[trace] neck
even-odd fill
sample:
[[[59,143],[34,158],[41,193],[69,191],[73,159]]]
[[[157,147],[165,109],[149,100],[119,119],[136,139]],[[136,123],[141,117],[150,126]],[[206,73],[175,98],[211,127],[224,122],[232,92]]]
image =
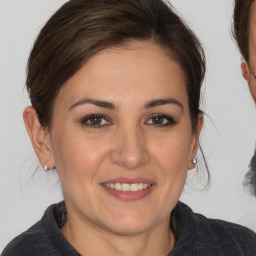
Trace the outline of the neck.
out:
[[[82,255],[92,256],[109,255],[114,256],[118,255],[127,256],[156,256],[154,255],[165,256],[173,249],[175,243],[175,239],[169,227],[169,218],[164,220],[156,226],[147,231],[136,234],[131,234],[127,235],[114,233],[106,230],[98,226],[94,226],[84,222],[78,221],[69,216],[68,220],[62,228],[61,231],[70,244]]]

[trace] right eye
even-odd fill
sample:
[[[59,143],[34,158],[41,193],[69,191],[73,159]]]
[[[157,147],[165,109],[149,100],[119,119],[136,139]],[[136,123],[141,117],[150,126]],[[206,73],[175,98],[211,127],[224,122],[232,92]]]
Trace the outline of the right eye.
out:
[[[153,125],[157,127],[162,127],[171,126],[176,124],[175,120],[170,116],[162,114],[158,114],[151,116],[152,117],[148,120],[147,124]]]
[[[85,117],[81,120],[81,124],[92,128],[100,128],[110,124],[109,120],[108,122],[107,119],[102,115],[93,114]]]

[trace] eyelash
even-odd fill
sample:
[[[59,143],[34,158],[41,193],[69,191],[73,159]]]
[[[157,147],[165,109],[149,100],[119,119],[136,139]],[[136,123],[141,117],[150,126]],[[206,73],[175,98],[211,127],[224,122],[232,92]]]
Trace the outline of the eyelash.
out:
[[[154,125],[153,120],[152,123],[148,125],[151,125],[152,125],[156,127],[166,127],[174,125],[177,123],[171,116],[162,114],[155,114],[151,116],[149,120],[152,120],[154,118],[162,119],[160,118],[162,118],[165,123],[161,124],[155,124]],[[148,124],[148,122],[146,123]]]
[[[86,116],[81,120],[81,124],[90,128],[95,128],[99,129],[111,125],[111,123],[104,115],[98,114],[92,114],[87,116]],[[160,114],[154,114],[156,115],[152,115],[146,123],[147,125],[151,125],[155,127],[166,127],[174,125],[177,123],[171,116]],[[158,124],[154,123],[153,118],[163,119],[162,120],[163,124]],[[100,124],[92,124],[93,119],[100,119]],[[103,119],[106,123],[102,124],[101,123]],[[151,123],[149,123],[149,120],[151,120]]]
[[[109,120],[103,115],[97,114],[94,114],[87,116],[83,118],[82,117],[81,124],[87,126],[91,128],[97,128],[99,129],[103,127],[107,126],[111,124]],[[88,122],[93,120],[93,118],[96,119],[106,120],[104,121],[108,123],[106,124],[93,124]]]

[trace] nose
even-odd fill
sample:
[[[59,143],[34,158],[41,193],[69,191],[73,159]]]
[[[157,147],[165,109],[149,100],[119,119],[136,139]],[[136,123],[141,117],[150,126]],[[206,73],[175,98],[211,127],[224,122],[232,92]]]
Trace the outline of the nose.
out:
[[[143,135],[138,129],[134,128],[135,129],[127,129],[121,132],[116,136],[113,149],[110,155],[111,161],[115,164],[121,166],[130,170],[134,170],[148,163],[150,159],[150,155],[147,149],[147,145],[146,140]]]

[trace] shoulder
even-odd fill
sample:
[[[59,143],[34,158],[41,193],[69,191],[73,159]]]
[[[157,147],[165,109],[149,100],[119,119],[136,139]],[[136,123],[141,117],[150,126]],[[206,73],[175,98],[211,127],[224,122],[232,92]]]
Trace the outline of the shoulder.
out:
[[[2,253],[1,256],[16,256],[30,255],[34,255],[33,251],[35,251],[34,248],[37,244],[43,243],[44,245],[45,241],[46,234],[43,228],[41,221],[39,221],[34,225],[26,231],[21,234],[13,239],[5,248]]]
[[[199,214],[195,214],[195,218],[197,222],[198,226],[201,226],[200,238],[207,244],[211,243],[223,249],[223,250],[227,248],[235,252],[240,251],[244,253],[247,252],[249,253],[240,255],[256,255],[256,234],[251,230],[243,226],[225,221],[216,219],[209,219]]]
[[[60,204],[51,205],[45,212],[41,220],[39,221],[31,227],[29,229],[13,239],[5,248],[0,256],[23,256],[28,255],[32,256],[37,255],[37,256],[42,255],[62,255],[55,251],[57,246],[54,246],[54,241],[49,233],[57,233],[53,234],[56,238],[58,235],[58,230],[60,234],[57,224],[55,220],[55,210],[61,208],[63,203],[58,203]]]
[[[189,207],[182,203],[179,203],[178,208],[180,209],[178,210],[181,220],[186,225],[180,224],[184,227],[181,228],[183,234],[181,234],[180,241],[183,245],[187,244],[188,251],[190,251],[190,255],[222,255],[243,256],[249,256],[256,255],[256,234],[251,230],[245,227],[236,224],[221,220],[214,219],[210,219],[200,214],[194,213]],[[192,253],[197,252],[196,254]]]
[[[246,226],[250,228],[255,232],[256,232],[256,202],[252,202],[251,209],[247,211],[247,213],[243,216],[237,219],[236,221],[241,225]]]

